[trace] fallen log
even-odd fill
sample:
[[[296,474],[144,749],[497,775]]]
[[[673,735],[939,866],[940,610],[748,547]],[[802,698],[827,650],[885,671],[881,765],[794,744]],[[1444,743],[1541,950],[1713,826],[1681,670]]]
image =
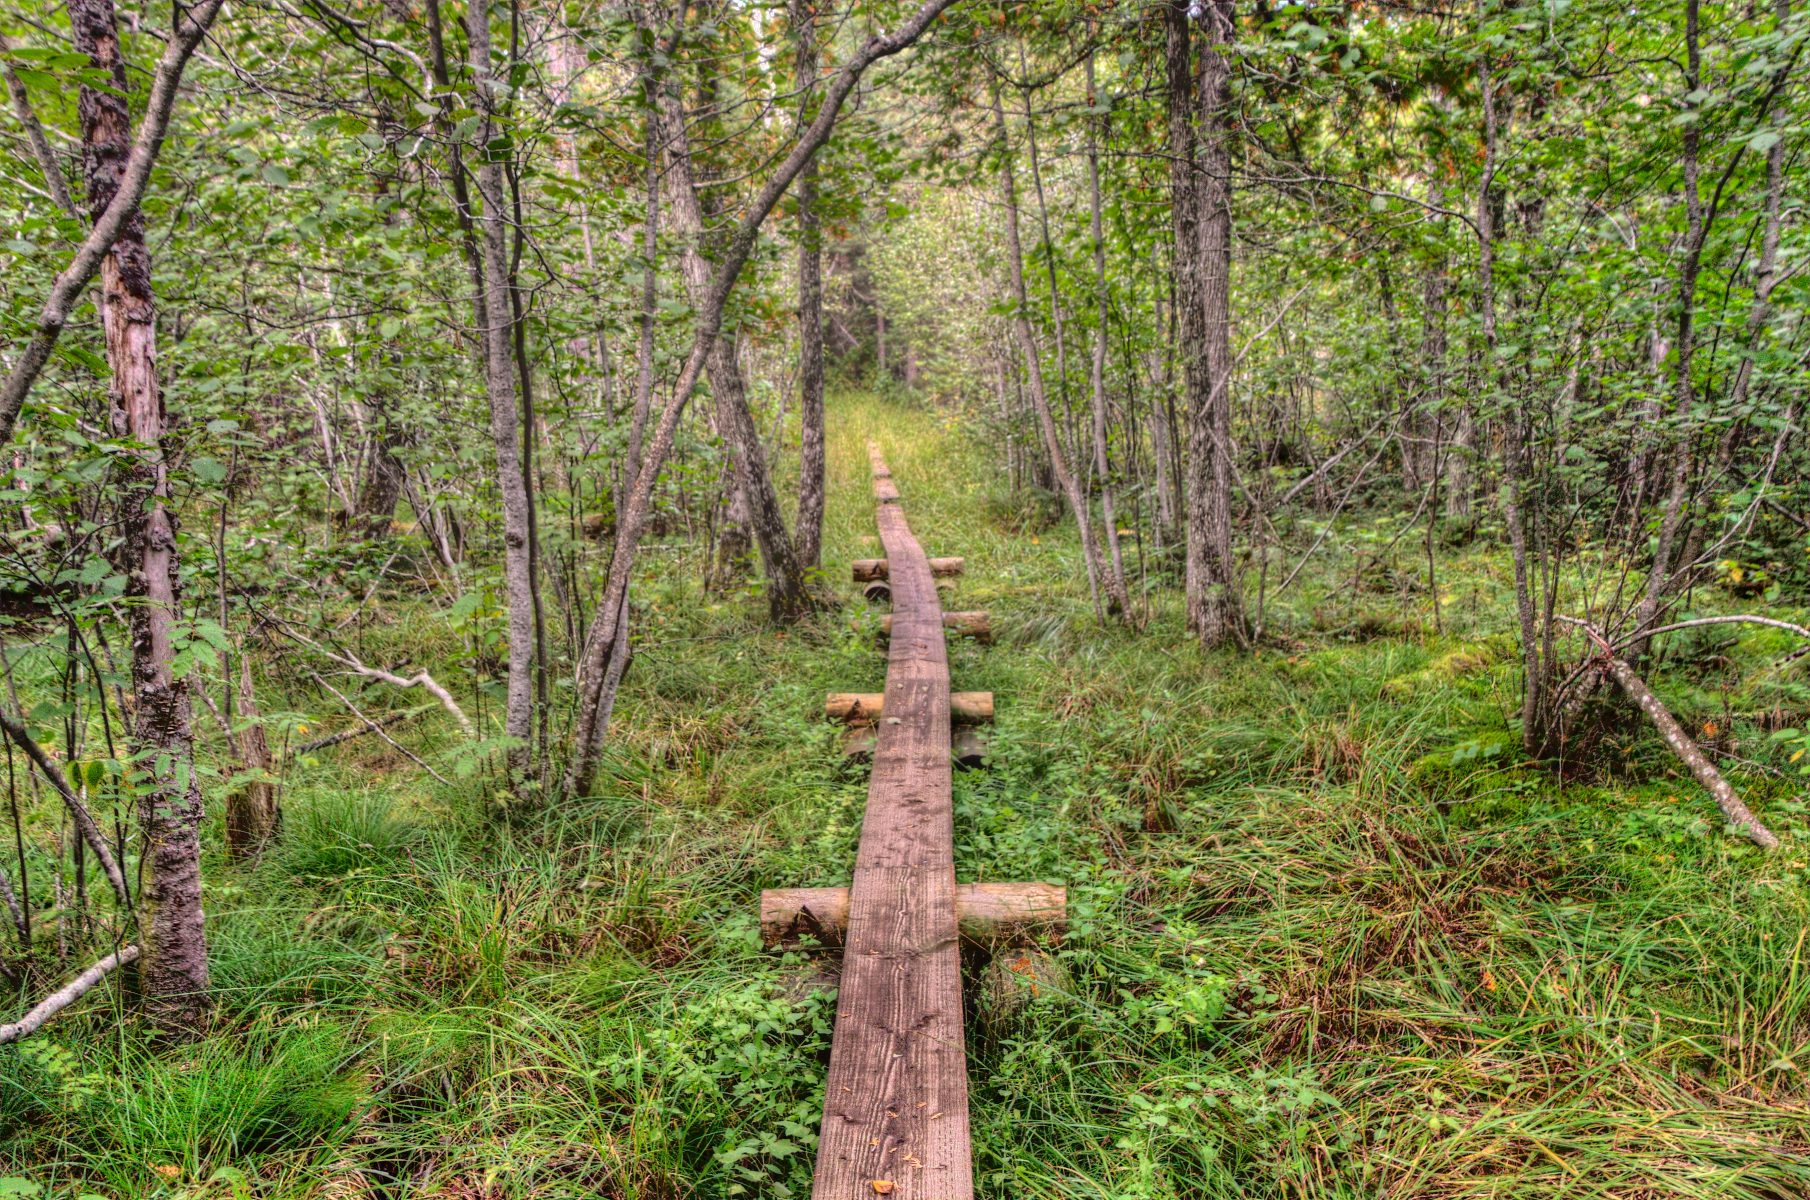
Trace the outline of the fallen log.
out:
[[[851,564],[853,582],[867,582],[889,579],[889,560],[885,558],[856,559]],[[932,558],[928,560],[933,577],[944,578],[958,576],[963,573],[965,564],[964,557],[950,557]]]
[[[942,615],[942,623],[946,631],[957,636],[968,636],[986,644],[992,641],[989,612],[985,610],[945,611]],[[893,623],[892,615],[881,617],[880,636],[885,639],[890,637]]]
[[[1709,792],[1727,821],[1757,845],[1769,850],[1779,846],[1779,839],[1749,810],[1701,748],[1684,730],[1659,698],[1628,662],[1616,656],[1608,638],[1591,623],[1577,618],[1560,616],[1556,620],[1582,629],[1597,646],[1607,670],[1624,694],[1649,717],[1668,746]]]
[[[1645,681],[1623,659],[1611,658],[1608,663],[1609,672],[1623,692],[1650,718],[1671,750],[1691,771],[1693,775],[1709,792],[1727,821],[1757,845],[1769,850],[1779,846],[1779,840],[1746,806],[1696,742],[1687,734]]]
[[[825,697],[825,719],[838,722],[871,724],[883,718],[884,693],[831,693]],[[994,720],[994,700],[992,692],[956,692],[950,694],[950,713],[952,721],[969,724],[984,723]]]
[[[1033,883],[978,883],[956,886],[957,927],[963,939],[981,947],[1058,940],[1066,928],[1066,889],[1061,886]],[[828,946],[841,946],[850,916],[848,887],[766,889],[761,893],[760,916],[763,941],[769,948],[794,944],[806,936]]]

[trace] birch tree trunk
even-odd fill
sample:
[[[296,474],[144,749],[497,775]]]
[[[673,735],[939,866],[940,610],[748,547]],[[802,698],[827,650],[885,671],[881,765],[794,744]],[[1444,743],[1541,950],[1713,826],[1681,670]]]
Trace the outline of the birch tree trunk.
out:
[[[1188,416],[1188,534],[1189,623],[1207,648],[1242,641],[1244,624],[1231,537],[1232,462],[1230,387],[1233,363],[1230,341],[1231,196],[1230,61],[1234,14],[1231,0],[1210,0],[1201,17],[1204,34],[1200,54],[1197,131],[1199,152],[1190,165],[1193,183],[1197,187],[1200,246],[1190,287],[1201,307],[1203,393],[1194,393]]]
[[[496,114],[505,84],[493,74],[488,1],[472,0],[467,21],[476,105],[480,118],[473,145],[481,210],[477,217],[482,288],[473,300],[478,324],[504,528],[504,583],[508,639],[504,732],[510,740],[507,757],[509,787],[520,788],[533,774],[534,677],[536,632],[528,491],[521,456],[521,437],[509,296],[512,284],[507,259],[504,162],[494,144],[501,136]]]
[[[1115,502],[1108,448],[1108,419],[1105,374],[1108,351],[1110,313],[1097,139],[1103,116],[1088,121],[1086,141],[1090,192],[1090,228],[1097,292],[1097,318],[1090,377],[1094,470],[1098,483],[1108,559],[1105,582],[1109,603],[1127,623],[1134,620],[1118,535]],[[1085,63],[1086,88],[1090,105],[1098,106],[1093,55],[1090,50]]]
[[[822,265],[821,228],[817,213],[817,166],[814,159],[803,167],[797,182],[800,363],[801,432],[799,497],[796,524],[796,553],[800,567],[808,571],[820,568],[825,491],[824,353],[822,319]],[[800,113],[799,128],[805,127],[817,79],[816,0],[792,0]]]
[[[996,86],[993,97],[1001,157],[1001,194],[1006,226],[1006,255],[1013,306],[1013,327],[1025,363],[1028,391],[1059,489],[1064,494],[1079,530],[1090,592],[1097,615],[1104,619],[1099,590],[1100,565],[1099,554],[1092,527],[1090,508],[1067,462],[1048,399],[1040,355],[1029,321],[1028,295],[1025,284],[1015,176],[1003,106]]]
[[[109,403],[112,432],[144,447],[122,459],[120,497],[121,555],[127,576],[134,698],[131,749],[142,775],[137,784],[143,848],[138,918],[140,927],[140,993],[148,1016],[163,1031],[187,1037],[203,1030],[209,1006],[209,978],[200,868],[202,802],[193,767],[190,695],[186,681],[175,675],[173,633],[180,609],[180,568],[162,444],[168,425],[156,365],[156,314],[143,214],[135,208],[100,263],[102,318],[111,376]],[[112,0],[69,0],[76,49],[109,79],[109,88],[83,83],[79,97],[88,215],[98,223],[122,185],[131,138],[127,104],[128,82]]]

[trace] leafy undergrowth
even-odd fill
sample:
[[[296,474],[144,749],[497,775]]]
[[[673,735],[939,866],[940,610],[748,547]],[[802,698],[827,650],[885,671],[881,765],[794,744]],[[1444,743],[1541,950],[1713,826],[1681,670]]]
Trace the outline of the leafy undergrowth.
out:
[[[1255,656],[1201,655],[1162,602],[1143,635],[1096,627],[1070,527],[1018,519],[977,449],[935,415],[851,397],[834,406],[828,572],[844,593],[847,559],[875,554],[864,441],[881,440],[925,548],[968,559],[954,599],[993,612],[996,646],[951,645],[955,684],[999,697],[991,770],[957,776],[957,856],[961,878],[1066,882],[1073,930],[1028,1004],[970,987],[971,1076],[978,1190],[988,1197],[1797,1197],[1810,1193],[1810,977],[1802,811],[1784,777],[1757,771],[1741,783],[1788,845],[1770,858],[1725,835],[1705,796],[1639,737],[1615,773],[1571,784],[1521,763],[1508,723],[1517,696],[1501,561],[1479,548],[1448,553],[1436,595],[1396,581],[1379,592],[1331,565],[1271,604],[1266,645]],[[781,1197],[806,1195],[834,1002],[825,963],[761,951],[754,908],[761,887],[847,882],[865,790],[818,716],[824,691],[878,689],[884,668],[859,601],[785,634],[762,627],[758,597],[705,601],[678,555],[642,592],[648,610],[603,787],[571,808],[497,816],[474,777],[439,786],[371,738],[314,757],[291,774],[284,844],[253,872],[209,861],[218,1032],[195,1047],[157,1051],[99,1001],[0,1061],[0,1173],[70,1197]],[[431,663],[432,615],[394,607],[386,634]],[[430,724],[410,738],[431,763],[457,765]],[[1127,548],[1151,572],[1161,548]]]

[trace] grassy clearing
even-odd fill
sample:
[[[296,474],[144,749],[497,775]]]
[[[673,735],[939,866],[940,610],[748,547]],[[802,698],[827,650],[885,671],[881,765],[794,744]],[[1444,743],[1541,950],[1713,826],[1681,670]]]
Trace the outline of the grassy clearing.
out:
[[[1626,739],[1626,768],[1607,783],[1562,783],[1515,762],[1506,723],[1516,700],[1500,559],[1476,549],[1441,560],[1444,636],[1431,636],[1427,596],[1354,589],[1337,553],[1274,606],[1279,645],[1253,657],[1201,656],[1164,606],[1142,636],[1094,627],[1070,528],[1027,526],[987,464],[994,456],[936,414],[846,396],[833,407],[827,573],[845,594],[847,560],[876,553],[863,443],[881,441],[926,550],[966,556],[959,606],[992,609],[998,645],[951,644],[955,684],[999,696],[993,770],[957,776],[957,863],[962,878],[1066,881],[1076,928],[1059,957],[1065,981],[1014,1014],[975,1012],[970,1035],[978,1183],[987,1197],[1796,1197],[1810,1193],[1810,997],[1802,810],[1786,780],[1758,772],[1743,782],[1788,847],[1770,859],[1723,835],[1707,800],[1640,736]],[[817,963],[760,952],[754,902],[760,887],[847,882],[866,781],[844,765],[818,711],[826,690],[878,690],[884,670],[859,601],[783,635],[760,625],[758,599],[701,600],[683,555],[641,591],[648,613],[604,787],[574,808],[497,820],[474,784],[440,788],[371,738],[319,756],[292,774],[284,848],[249,875],[209,861],[220,1032],[197,1047],[155,1054],[99,1005],[24,1050],[0,1051],[0,1174],[27,1177],[59,1196],[787,1197],[807,1193],[834,993]],[[459,654],[443,623],[395,598],[376,632],[434,665]],[[1714,710],[1715,682],[1681,674],[1666,690]],[[404,736],[432,761],[449,759],[432,718]],[[1763,639],[1730,650],[1739,662],[1762,662]]]

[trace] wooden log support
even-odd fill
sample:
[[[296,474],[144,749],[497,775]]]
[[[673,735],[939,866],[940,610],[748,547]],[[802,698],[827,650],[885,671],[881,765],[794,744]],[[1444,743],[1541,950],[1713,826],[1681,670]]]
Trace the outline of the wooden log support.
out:
[[[889,567],[887,559],[883,558],[857,559],[852,562],[852,581],[862,583],[887,579]],[[935,578],[949,578],[959,576],[964,572],[965,558],[957,556],[928,559],[932,574]]]
[[[979,769],[986,765],[989,754],[989,741],[986,735],[972,727],[955,727],[952,737],[951,757],[955,766],[964,769]]]
[[[887,693],[830,693],[826,697],[824,714],[827,720],[856,724],[873,724],[881,721],[885,715]],[[947,707],[953,721],[967,724],[990,723],[994,718],[994,700],[992,692],[963,692],[950,694],[947,701]]]
[[[1028,883],[975,883],[957,886],[955,898],[959,935],[979,948],[1057,941],[1066,929],[1066,888],[1032,881]],[[826,946],[842,946],[849,921],[849,888],[832,887],[768,889],[761,892],[760,915],[763,942],[770,948],[794,945],[808,936]]]
[[[865,584],[863,588],[864,598],[871,603],[890,603],[892,596],[892,590],[889,582],[885,580],[874,580]]]
[[[945,611],[942,618],[945,631],[949,634],[970,637],[982,643],[991,643],[992,637],[989,612],[985,610]],[[889,615],[881,617],[880,634],[882,639],[890,638],[894,619]]]
[[[953,727],[950,753],[953,766],[963,769],[979,769],[986,765],[990,746],[987,737],[971,726]],[[879,738],[873,724],[852,724],[847,727],[842,740],[843,754],[849,759],[857,762],[871,761]]]
[[[973,1200],[973,1182],[953,840],[950,683],[940,604],[927,558],[912,534],[890,478],[875,478],[877,519],[894,599],[894,633],[889,646],[886,692],[875,705],[877,748],[849,899],[843,963],[812,1191],[813,1200],[868,1200],[884,1194],[899,1200]],[[875,475],[886,470],[877,446],[869,446]]]

